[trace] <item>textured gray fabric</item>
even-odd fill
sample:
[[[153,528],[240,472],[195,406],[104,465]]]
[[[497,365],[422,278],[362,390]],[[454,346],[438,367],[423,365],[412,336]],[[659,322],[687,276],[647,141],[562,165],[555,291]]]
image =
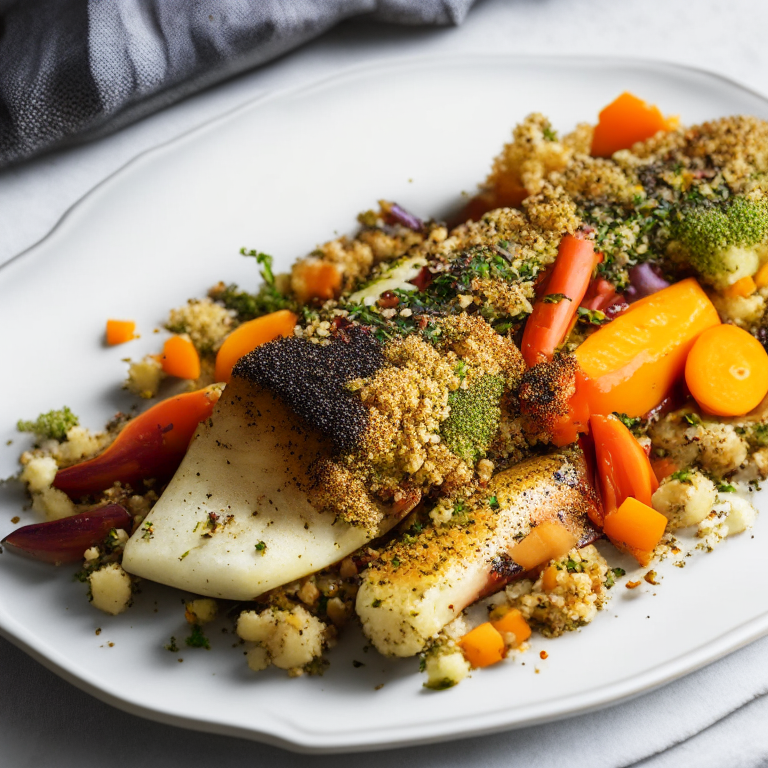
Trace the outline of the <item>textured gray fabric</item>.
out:
[[[460,23],[476,0],[0,0],[0,167],[62,145],[110,131],[214,83],[269,61],[322,33],[344,19],[365,15],[378,22],[441,25]]]

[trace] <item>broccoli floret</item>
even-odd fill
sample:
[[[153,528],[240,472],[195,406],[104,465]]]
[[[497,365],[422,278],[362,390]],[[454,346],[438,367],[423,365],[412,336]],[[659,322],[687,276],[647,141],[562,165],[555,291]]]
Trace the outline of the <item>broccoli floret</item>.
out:
[[[727,287],[743,277],[755,274],[760,263],[756,247],[768,241],[768,201],[737,197],[728,202],[719,204],[710,203],[691,205],[681,210],[672,226],[672,233],[677,246],[682,246],[683,255],[702,278],[716,287]]]
[[[79,425],[79,418],[65,405],[61,410],[52,410],[39,416],[36,421],[30,421],[18,420],[16,429],[21,432],[28,432],[33,433],[40,437],[62,440],[66,438],[67,433],[71,428]]]
[[[467,389],[458,389],[449,395],[450,414],[441,426],[441,436],[448,448],[455,454],[471,464],[484,456],[497,432],[501,417],[500,400],[504,390],[504,379],[500,376],[484,375],[471,384]]]

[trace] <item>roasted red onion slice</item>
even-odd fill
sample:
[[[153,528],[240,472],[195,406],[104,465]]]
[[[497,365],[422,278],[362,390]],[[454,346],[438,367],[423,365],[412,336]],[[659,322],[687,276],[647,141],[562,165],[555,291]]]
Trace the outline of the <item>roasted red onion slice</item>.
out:
[[[625,291],[624,295],[630,304],[640,299],[653,294],[667,287],[671,284],[662,277],[660,269],[654,265],[646,262],[632,267],[629,271],[630,284]]]

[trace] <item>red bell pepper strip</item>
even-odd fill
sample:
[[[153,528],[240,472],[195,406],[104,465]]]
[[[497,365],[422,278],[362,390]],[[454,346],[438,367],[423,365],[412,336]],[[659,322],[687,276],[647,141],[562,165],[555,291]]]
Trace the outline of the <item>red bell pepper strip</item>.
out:
[[[199,423],[209,417],[220,395],[220,388],[209,387],[204,389],[170,398],[159,403],[130,421],[107,449],[95,457],[58,471],[52,485],[73,498],[77,498],[105,490],[117,482],[132,484],[147,478],[166,479],[173,475],[184,455]]]

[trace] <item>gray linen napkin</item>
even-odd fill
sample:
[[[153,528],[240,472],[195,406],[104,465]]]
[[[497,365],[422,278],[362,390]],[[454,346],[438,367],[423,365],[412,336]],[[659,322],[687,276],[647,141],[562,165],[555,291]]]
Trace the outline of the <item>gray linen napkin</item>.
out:
[[[0,168],[52,148],[109,132],[221,80],[275,58],[317,36],[346,18],[367,15],[379,22],[440,25],[460,23],[476,0],[195,0],[0,0]]]

